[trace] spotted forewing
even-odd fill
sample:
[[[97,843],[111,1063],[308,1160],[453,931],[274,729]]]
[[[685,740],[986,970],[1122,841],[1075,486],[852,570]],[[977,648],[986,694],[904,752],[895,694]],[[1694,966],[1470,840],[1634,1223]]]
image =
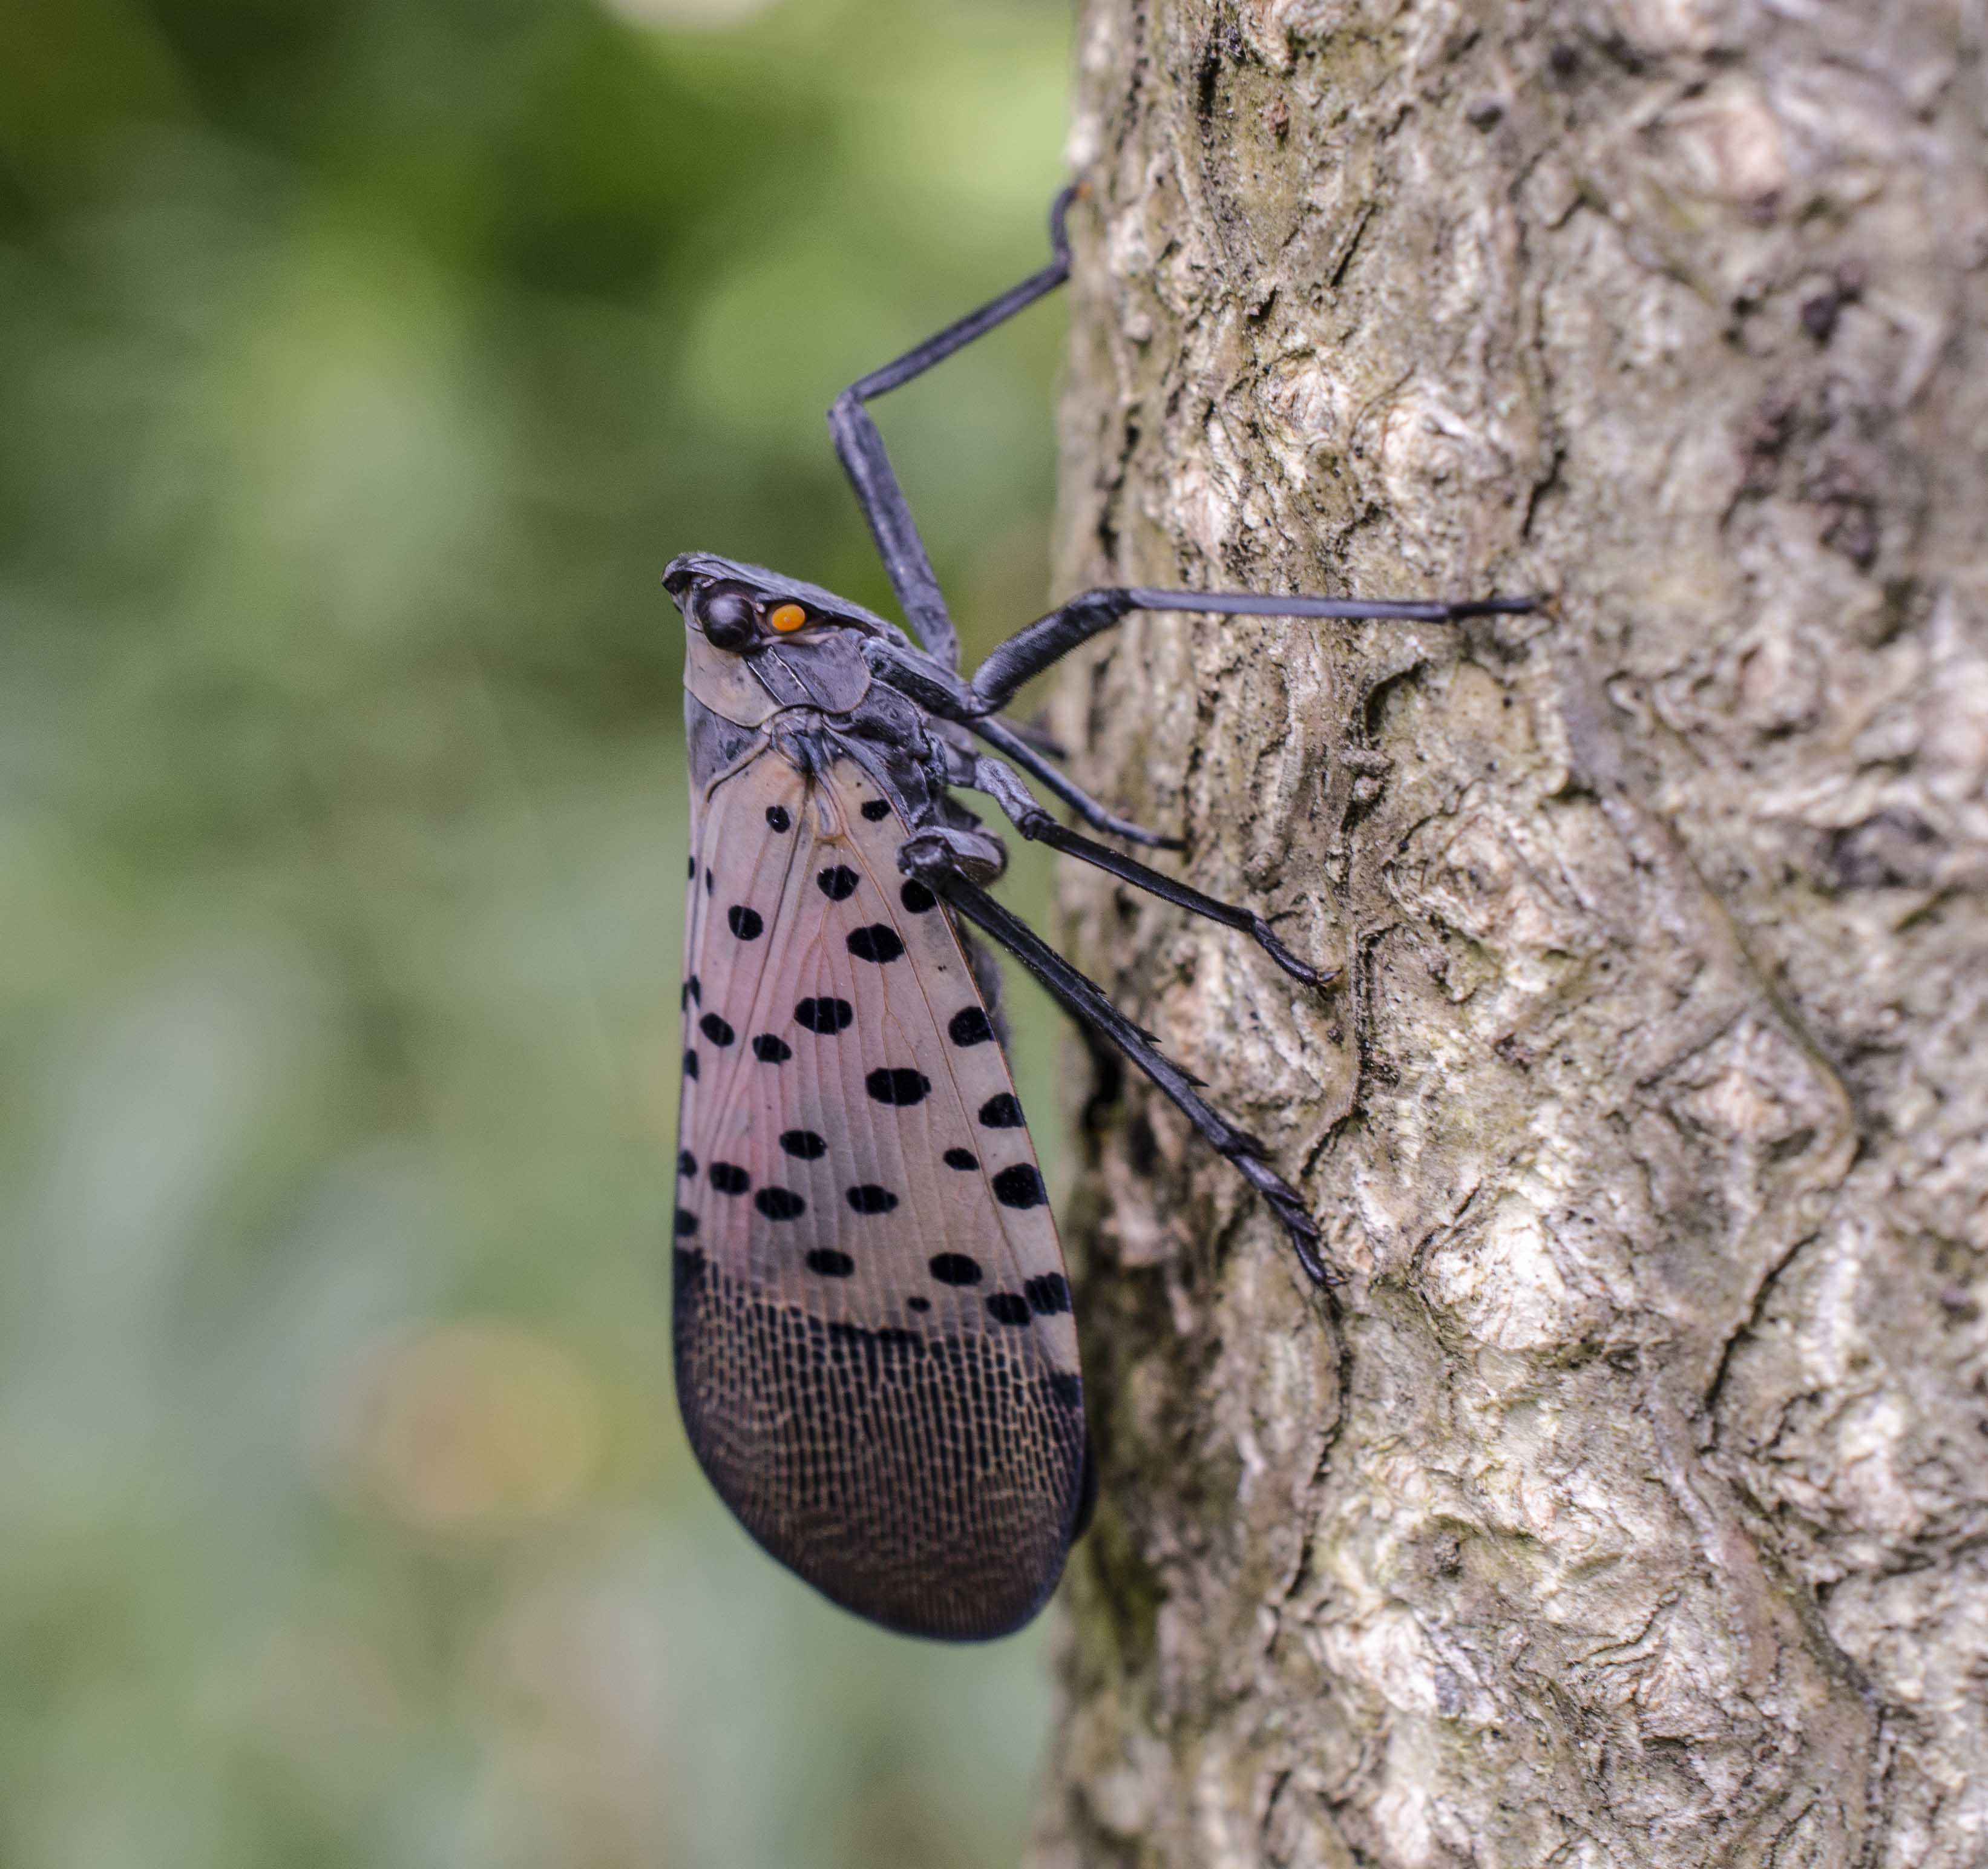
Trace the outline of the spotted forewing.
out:
[[[802,770],[767,734],[710,785],[695,785],[684,992],[685,1042],[675,1242],[675,1351],[679,1396],[693,1448],[716,1489],[759,1543],[836,1602],[901,1632],[966,1640],[1006,1633],[1034,1614],[1060,1574],[1079,1509],[1087,1452],[1077,1343],[1060,1245],[996,1024],[947,907],[897,865],[906,827],[867,772],[845,757]]]

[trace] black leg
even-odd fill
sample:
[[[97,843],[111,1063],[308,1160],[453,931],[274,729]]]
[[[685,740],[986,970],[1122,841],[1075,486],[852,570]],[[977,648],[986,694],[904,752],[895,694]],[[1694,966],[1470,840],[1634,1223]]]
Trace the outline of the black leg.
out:
[[[880,434],[863,404],[911,380],[1010,317],[1067,279],[1070,255],[1063,221],[1073,188],[1059,194],[1050,211],[1053,262],[1025,281],[845,390],[828,411],[833,441],[852,483],[900,602],[926,651],[953,668],[959,664],[956,633],[905,496],[892,468]]]
[[[928,655],[874,637],[864,642],[863,654],[873,673],[933,715],[965,725],[1034,776],[1095,828],[1135,843],[1161,848],[1180,848],[1179,841],[1146,830],[1111,813],[1040,755],[1008,725],[992,718],[977,706],[971,687],[957,674]]]
[[[1144,588],[1103,587],[1087,592],[1020,630],[990,653],[971,683],[977,711],[992,712],[1003,706],[1024,682],[1134,610],[1327,619],[1354,621],[1392,620],[1445,623],[1484,615],[1524,613],[1539,608],[1543,600],[1532,596],[1448,603],[1442,601],[1337,600],[1310,597],[1158,590]]]
[[[1121,839],[1151,847],[1175,850],[1183,847],[1180,840],[1147,830],[1111,812],[1052,765],[1011,728],[992,719],[969,719],[966,723],[977,734],[1022,767],[1094,828]]]
[[[1023,836],[1097,867],[1165,901],[1250,935],[1284,971],[1307,986],[1323,989],[1337,977],[1337,969],[1318,970],[1300,961],[1286,948],[1263,918],[1248,909],[1223,902],[1060,825],[1033,799],[1016,776],[998,761],[979,759],[973,786],[992,797]]]
[[[999,725],[1039,755],[1057,761],[1068,758],[1068,749],[1056,739],[1040,720],[1026,721],[1011,719],[1000,721]]]
[[[1319,1229],[1297,1192],[1262,1161],[1263,1144],[1228,1122],[1195,1093],[1201,1081],[1163,1058],[1144,1034],[1116,1009],[1095,984],[1066,962],[1023,923],[980,889],[946,869],[943,860],[921,864],[915,836],[901,851],[900,860],[1026,968],[1080,1024],[1111,1040],[1178,1107],[1208,1142],[1263,1195],[1287,1232],[1298,1261],[1308,1277],[1322,1286],[1341,1282],[1327,1268],[1318,1252]]]

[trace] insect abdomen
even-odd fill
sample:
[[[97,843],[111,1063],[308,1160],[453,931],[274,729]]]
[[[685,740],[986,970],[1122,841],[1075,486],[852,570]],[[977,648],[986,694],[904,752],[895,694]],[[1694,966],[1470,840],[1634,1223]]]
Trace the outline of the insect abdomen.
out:
[[[1077,1523],[1084,1484],[1086,1441],[1080,1379],[1005,1348],[996,1336],[834,1323],[730,1277],[697,1248],[679,1247],[675,1256],[674,1346],[678,1391],[691,1445],[713,1485],[758,1542],[837,1604],[900,1633],[955,1641],[1005,1635],[1032,1617],[1054,1587]]]

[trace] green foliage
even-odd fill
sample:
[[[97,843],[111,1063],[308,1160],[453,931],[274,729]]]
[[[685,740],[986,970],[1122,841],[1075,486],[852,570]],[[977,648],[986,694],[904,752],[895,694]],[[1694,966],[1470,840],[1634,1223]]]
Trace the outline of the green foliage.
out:
[[[841,384],[1040,262],[1065,106],[1068,19],[1050,0],[15,0],[0,19],[0,1862],[49,1869],[213,1869],[237,1864],[968,1864],[1015,1857],[1045,1713],[1038,1639],[955,1654],[884,1638],[822,1607],[748,1546],[688,1464],[668,1391],[664,1268],[674,1101],[682,814],[678,627],[656,580],[674,550],[716,549],[889,603],[820,418]],[[971,643],[984,645],[1040,604],[1058,313],[1043,310],[881,412]]]

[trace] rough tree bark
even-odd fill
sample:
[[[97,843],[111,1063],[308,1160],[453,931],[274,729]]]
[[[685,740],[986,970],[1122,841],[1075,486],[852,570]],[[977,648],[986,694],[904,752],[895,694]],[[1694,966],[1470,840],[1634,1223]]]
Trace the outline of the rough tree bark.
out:
[[[1556,590],[1559,613],[1444,630],[1148,617],[1081,659],[1054,704],[1087,783],[1188,840],[1186,874],[1270,913],[1299,951],[1338,958],[1345,985],[1307,998],[1245,941],[1090,876],[1064,884],[1073,950],[1301,1181],[1353,1279],[1334,1306],[1303,1286],[1267,1215],[1140,1082],[1098,1100],[1073,1218],[1104,1502],[1073,1567],[1063,1716],[1036,1864],[1914,1864],[1988,1863],[1988,282],[1980,0],[1091,0],[1084,26],[1075,349],[1066,417],[1065,589],[1100,581],[1408,594]]]

